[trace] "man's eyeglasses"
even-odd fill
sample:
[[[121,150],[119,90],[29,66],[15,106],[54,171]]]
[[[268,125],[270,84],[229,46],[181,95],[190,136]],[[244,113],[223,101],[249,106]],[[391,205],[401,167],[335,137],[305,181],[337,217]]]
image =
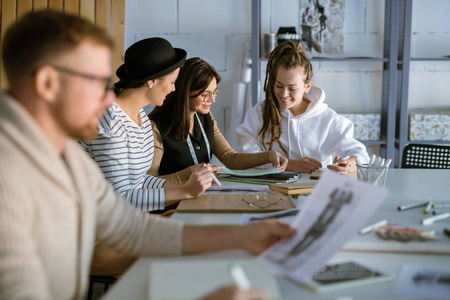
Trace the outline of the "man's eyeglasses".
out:
[[[203,103],[204,102],[208,102],[212,100],[212,99],[216,100],[215,99],[217,95],[221,89],[220,87],[217,87],[213,93],[209,92],[207,92],[201,95]]]
[[[53,68],[60,72],[68,74],[73,76],[77,76],[88,80],[103,83],[105,87],[105,94],[110,90],[112,89],[112,81],[111,77],[103,77],[85,73],[74,70],[70,68],[60,66],[52,65]]]

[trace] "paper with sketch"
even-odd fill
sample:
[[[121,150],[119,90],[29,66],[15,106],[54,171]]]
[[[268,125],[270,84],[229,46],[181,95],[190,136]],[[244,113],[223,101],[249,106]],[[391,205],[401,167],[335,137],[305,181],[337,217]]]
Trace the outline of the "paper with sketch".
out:
[[[282,240],[264,252],[261,256],[269,261],[277,272],[290,278],[295,281],[301,281],[310,277],[323,266],[331,256],[362,227],[376,210],[384,199],[387,193],[386,189],[347,177],[331,171],[325,170],[315,188],[302,208],[292,225],[297,229],[297,235],[292,238]]]

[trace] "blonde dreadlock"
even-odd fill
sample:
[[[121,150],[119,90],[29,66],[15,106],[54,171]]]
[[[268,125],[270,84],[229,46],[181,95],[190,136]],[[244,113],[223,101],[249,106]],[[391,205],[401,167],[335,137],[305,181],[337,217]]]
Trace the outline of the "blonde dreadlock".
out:
[[[275,48],[270,54],[267,65],[265,82],[264,84],[265,100],[263,108],[263,124],[261,129],[255,139],[257,139],[261,135],[263,147],[267,150],[267,144],[269,150],[271,150],[275,142],[278,142],[285,155],[289,155],[287,151],[280,142],[281,134],[282,136],[281,122],[280,107],[274,92],[274,89],[278,68],[283,67],[289,70],[295,68],[299,67],[303,68],[306,78],[304,79],[305,83],[310,82],[312,77],[312,66],[303,49],[300,43],[298,45],[291,41],[286,41]],[[270,131],[271,138],[270,142],[265,142],[265,135],[267,131]]]

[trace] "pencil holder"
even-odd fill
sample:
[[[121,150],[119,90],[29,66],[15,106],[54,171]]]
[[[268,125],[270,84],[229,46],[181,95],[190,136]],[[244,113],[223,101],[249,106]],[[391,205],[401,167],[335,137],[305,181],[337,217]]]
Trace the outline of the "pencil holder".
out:
[[[360,180],[365,181],[374,185],[380,186],[384,187],[385,185],[387,175],[389,168],[387,167],[371,167],[366,164],[362,164],[362,165],[357,164],[357,176],[358,180]]]

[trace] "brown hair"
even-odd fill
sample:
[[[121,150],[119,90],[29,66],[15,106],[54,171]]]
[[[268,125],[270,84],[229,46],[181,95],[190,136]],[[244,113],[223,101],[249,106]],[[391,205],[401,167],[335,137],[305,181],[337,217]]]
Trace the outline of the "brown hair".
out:
[[[168,135],[177,140],[181,140],[185,142],[189,133],[190,123],[190,114],[189,100],[191,92],[198,91],[193,97],[199,96],[207,89],[213,78],[216,78],[218,84],[222,79],[212,65],[201,59],[197,57],[186,60],[181,68],[175,84],[175,91],[168,95],[163,105],[159,107],[155,107],[149,115],[150,119],[161,119],[166,118],[171,121],[167,130],[161,133],[161,135]]]
[[[21,76],[27,76],[41,66],[47,64],[52,58],[74,49],[83,42],[87,40],[112,48],[113,44],[112,40],[104,31],[87,20],[59,12],[58,11],[39,11],[26,14],[9,27],[2,41],[2,56],[4,67],[10,83]]]
[[[271,139],[267,144],[269,145],[268,149],[271,150],[275,142],[278,142],[281,148],[287,156],[287,150],[283,147],[279,141],[282,135],[281,124],[280,107],[275,94],[274,89],[278,70],[281,66],[287,69],[293,69],[299,67],[303,68],[306,77],[304,80],[305,84],[310,82],[313,74],[312,66],[303,49],[300,43],[298,45],[291,41],[286,41],[275,48],[270,54],[267,65],[265,83],[264,82],[265,101],[263,107],[263,124],[261,129],[255,139],[261,136],[263,147],[267,150],[265,139],[266,132],[270,131]]]

